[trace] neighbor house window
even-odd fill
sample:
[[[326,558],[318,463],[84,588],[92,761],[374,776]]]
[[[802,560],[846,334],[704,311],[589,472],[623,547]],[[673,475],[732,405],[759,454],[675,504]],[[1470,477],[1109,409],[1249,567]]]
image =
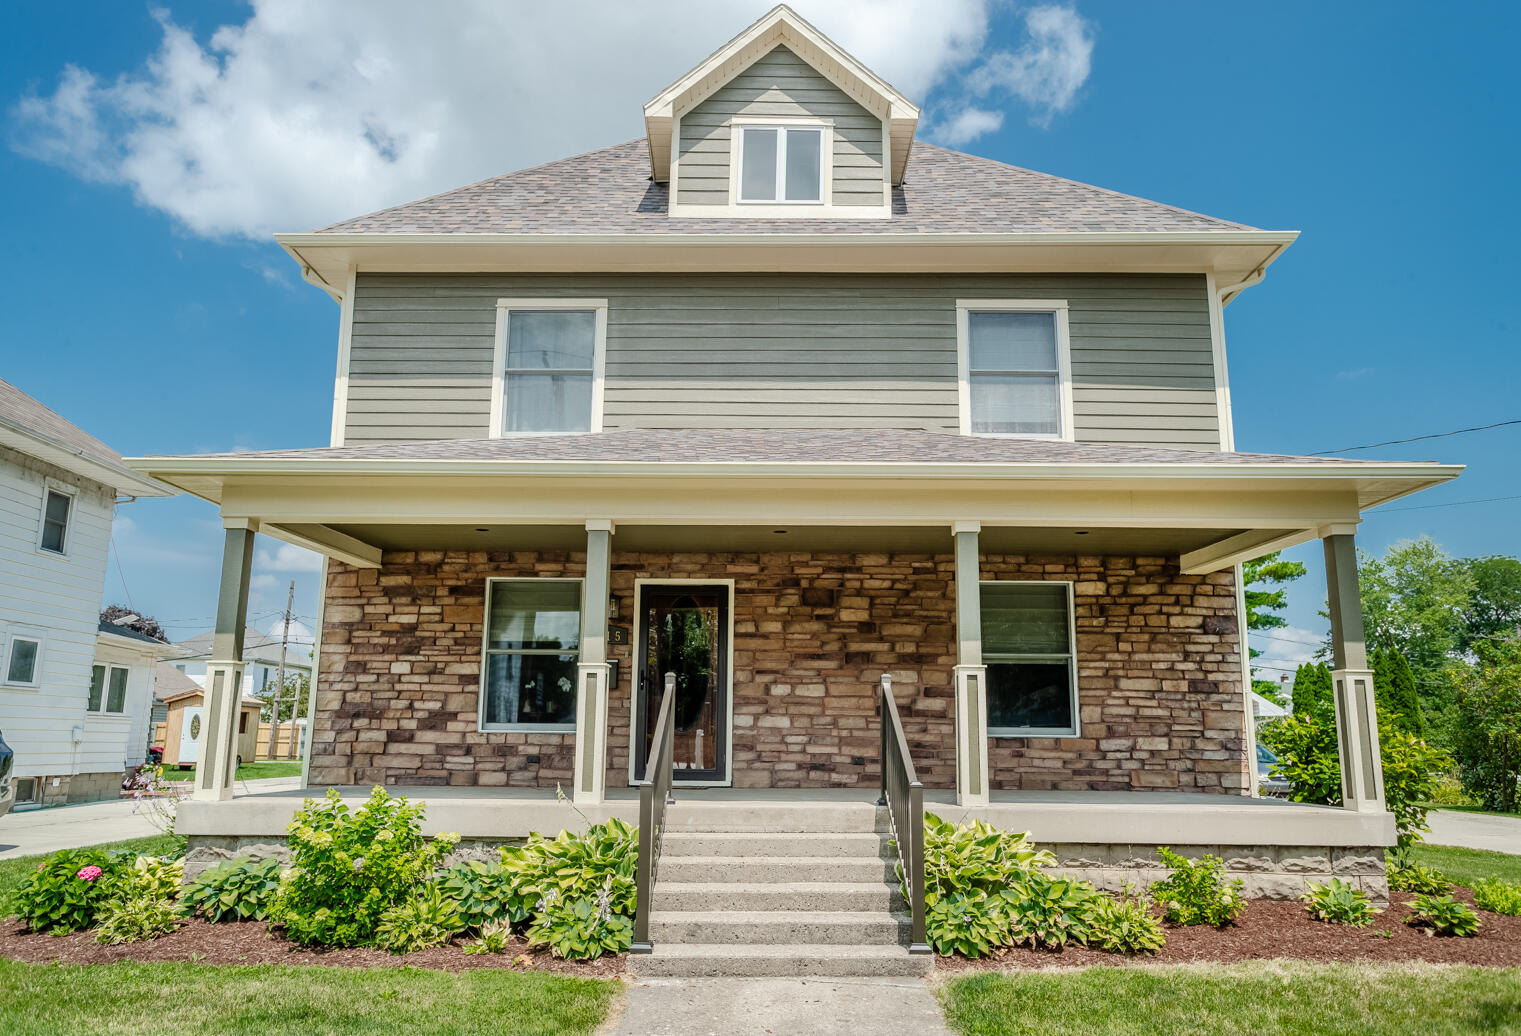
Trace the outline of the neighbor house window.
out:
[[[1065,302],[1014,301],[958,302],[958,339],[962,380],[962,429],[964,433],[1023,437],[1072,438],[1066,312]]]
[[[1071,586],[1062,582],[984,582],[980,586],[983,660],[987,668],[989,733],[996,735],[1051,735],[1076,734],[1077,724]]]
[[[93,665],[87,708],[89,712],[119,715],[124,714],[129,673],[128,668],[113,666]]]
[[[782,203],[805,204],[822,202],[825,126],[747,126],[739,127],[739,156],[738,200],[743,203]]]
[[[581,615],[581,583],[577,579],[490,580],[487,591],[481,724],[485,728],[543,727],[572,729],[574,722]]]
[[[562,434],[601,430],[600,399],[601,365],[606,323],[606,300],[503,300],[499,301],[497,356],[501,384],[493,416],[493,434]]]
[[[60,554],[65,553],[72,502],[72,498],[67,494],[49,489],[45,494],[42,526],[40,544],[41,549]]]
[[[12,685],[29,686],[36,686],[40,684],[43,642],[40,638],[19,634],[13,634],[8,638],[4,664],[5,682]]]

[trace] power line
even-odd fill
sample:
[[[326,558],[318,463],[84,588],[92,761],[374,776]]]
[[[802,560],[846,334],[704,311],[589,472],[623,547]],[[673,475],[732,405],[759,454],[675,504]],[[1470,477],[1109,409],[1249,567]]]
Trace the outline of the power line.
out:
[[[114,542],[114,530],[109,537],[110,553],[115,562],[124,594],[127,599],[129,607],[133,612],[137,611],[128,587],[120,559],[120,553]]]
[[[1521,424],[1521,418],[1482,425],[1439,433],[1435,433],[1365,445],[1355,446],[1334,450],[1318,451],[1308,456],[1324,456],[1371,449],[1445,437]]]
[[[1516,500],[1521,499],[1521,495],[1509,495],[1505,496],[1423,505],[1415,505],[1377,510],[1368,512],[1364,517],[1374,517],[1395,512],[1442,508],[1495,502]]]
[[[1259,631],[1249,631],[1249,636],[1259,636],[1268,639],[1288,643],[1300,644],[1310,646],[1319,646],[1323,644],[1325,640],[1307,640],[1295,638],[1279,636],[1274,636],[1273,634]]]

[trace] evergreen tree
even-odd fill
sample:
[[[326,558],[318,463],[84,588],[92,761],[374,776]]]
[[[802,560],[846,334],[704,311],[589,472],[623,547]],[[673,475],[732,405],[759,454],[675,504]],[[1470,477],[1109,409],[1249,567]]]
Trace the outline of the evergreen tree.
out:
[[[1396,729],[1415,737],[1425,737],[1425,725],[1414,675],[1408,661],[1400,652],[1374,650],[1370,661],[1375,677],[1375,695],[1381,721],[1393,724]]]
[[[1298,667],[1293,685],[1292,694],[1293,711],[1296,716],[1313,717],[1329,722],[1334,722],[1333,685],[1329,668],[1323,664],[1305,663]]]

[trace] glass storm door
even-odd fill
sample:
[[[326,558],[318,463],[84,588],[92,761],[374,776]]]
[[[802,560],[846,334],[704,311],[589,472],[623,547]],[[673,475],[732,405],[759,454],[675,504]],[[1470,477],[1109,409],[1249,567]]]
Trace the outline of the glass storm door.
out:
[[[727,780],[728,704],[728,587],[724,585],[646,585],[642,590],[637,651],[638,671],[635,767],[636,778],[643,778],[663,693],[665,672],[675,673],[674,776],[677,781],[721,782]]]

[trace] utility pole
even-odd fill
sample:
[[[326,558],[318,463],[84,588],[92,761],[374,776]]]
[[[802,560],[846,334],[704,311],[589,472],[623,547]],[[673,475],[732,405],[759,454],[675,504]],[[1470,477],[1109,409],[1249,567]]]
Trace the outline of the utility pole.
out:
[[[280,657],[277,672],[276,688],[274,692],[267,756],[272,760],[276,758],[279,725],[280,719],[279,715],[281,702],[285,691],[285,666],[290,627],[295,582],[292,580],[289,587],[287,605],[284,614]]]

